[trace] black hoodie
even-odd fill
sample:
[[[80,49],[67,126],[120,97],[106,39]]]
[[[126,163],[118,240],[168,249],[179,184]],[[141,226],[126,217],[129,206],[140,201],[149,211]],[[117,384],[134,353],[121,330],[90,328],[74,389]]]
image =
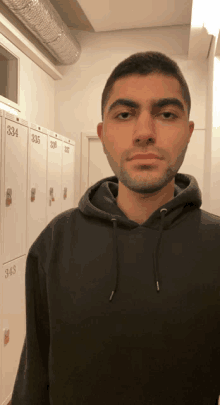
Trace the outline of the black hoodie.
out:
[[[158,209],[141,225],[127,218],[117,205],[118,179],[114,176],[103,179],[88,189],[80,201],[78,207],[61,213],[50,222],[35,241],[28,252],[25,277],[26,293],[26,333],[13,393],[11,405],[217,405],[220,392],[220,217],[200,209],[201,203],[201,193],[196,179],[192,175],[176,174],[175,179],[175,190],[173,199]]]

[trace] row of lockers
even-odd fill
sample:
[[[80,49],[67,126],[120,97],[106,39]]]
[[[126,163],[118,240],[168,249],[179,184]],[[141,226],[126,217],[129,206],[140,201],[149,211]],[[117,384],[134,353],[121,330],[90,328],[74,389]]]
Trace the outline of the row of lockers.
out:
[[[63,136],[31,123],[6,112],[1,111],[0,121],[1,151],[1,218],[3,242],[2,251],[2,262],[5,263],[26,253],[36,238],[48,223],[61,212],[73,207],[74,203],[74,184],[75,142]]]
[[[19,364],[22,349],[26,332],[25,281],[26,260],[29,248],[49,222],[58,214],[74,206],[74,176],[75,154],[75,142],[61,135],[0,110],[0,168],[1,190],[0,206],[1,220],[1,267],[0,290],[0,329],[1,333],[0,368],[1,375],[0,382],[0,405],[7,405],[11,397]]]

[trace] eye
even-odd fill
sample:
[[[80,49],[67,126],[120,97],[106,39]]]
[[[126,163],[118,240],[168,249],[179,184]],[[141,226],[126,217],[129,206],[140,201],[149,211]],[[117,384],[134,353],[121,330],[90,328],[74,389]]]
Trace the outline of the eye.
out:
[[[163,115],[167,114],[171,115],[175,118],[177,118],[177,115],[173,113],[166,111],[168,112],[164,112],[158,115]],[[130,115],[132,114],[128,112],[122,112],[115,117],[117,118],[121,115],[131,114]],[[126,118],[125,116],[124,118]],[[124,120],[123,118],[122,120]]]
[[[163,112],[162,115],[167,114],[171,115],[176,118],[178,117],[173,113],[169,112]]]
[[[116,116],[117,119],[120,115],[124,114],[122,115],[126,114],[124,115],[129,114],[131,113],[128,112],[122,112]]]

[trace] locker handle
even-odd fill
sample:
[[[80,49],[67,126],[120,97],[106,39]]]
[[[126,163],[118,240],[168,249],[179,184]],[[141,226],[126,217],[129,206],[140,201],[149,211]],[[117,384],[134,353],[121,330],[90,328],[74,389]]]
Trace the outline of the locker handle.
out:
[[[63,197],[64,201],[67,197],[67,187],[64,188],[64,193]]]
[[[2,330],[4,331],[4,346],[6,346],[9,342],[9,337],[10,331],[11,330],[7,329]]]
[[[37,188],[31,188],[31,202],[35,201],[36,189]]]
[[[49,201],[49,205],[51,205],[51,201],[55,201],[55,199],[53,195],[53,188],[51,187],[49,191],[50,195]]]
[[[10,188],[8,188],[6,192],[6,205],[7,207],[11,205],[9,204],[12,204],[12,189]]]

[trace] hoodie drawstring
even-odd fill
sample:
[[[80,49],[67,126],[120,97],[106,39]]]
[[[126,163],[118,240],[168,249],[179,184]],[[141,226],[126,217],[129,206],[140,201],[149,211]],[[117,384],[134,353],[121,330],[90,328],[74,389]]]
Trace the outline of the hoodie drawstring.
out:
[[[164,224],[164,220],[167,210],[166,208],[162,208],[160,211],[161,217],[161,222],[159,230],[159,235],[156,247],[153,253],[153,263],[156,286],[157,292],[161,291],[160,290],[159,286],[158,267],[158,257],[159,245],[161,240]],[[117,220],[114,218],[110,220],[113,222],[113,267],[115,272],[116,270],[116,275],[114,283],[113,289],[110,296],[109,301],[112,301],[113,296],[117,290],[118,284],[118,271],[119,273],[117,258],[117,235],[116,231],[117,225]]]
[[[153,263],[154,271],[156,282],[156,286],[158,293],[160,290],[159,285],[158,268],[158,255],[159,247],[162,236],[163,229],[164,223],[165,213],[166,215],[167,210],[168,209],[164,208],[160,210],[161,218],[161,222],[159,230],[159,235],[156,247],[153,253]]]
[[[118,271],[117,254],[117,235],[116,233],[117,221],[114,217],[111,221],[113,222],[113,234],[114,232],[113,239],[113,256],[114,254],[113,261],[113,266],[114,272],[116,268],[116,276],[114,286],[114,288],[109,299],[109,301],[112,301],[113,296],[116,291],[118,284]]]

